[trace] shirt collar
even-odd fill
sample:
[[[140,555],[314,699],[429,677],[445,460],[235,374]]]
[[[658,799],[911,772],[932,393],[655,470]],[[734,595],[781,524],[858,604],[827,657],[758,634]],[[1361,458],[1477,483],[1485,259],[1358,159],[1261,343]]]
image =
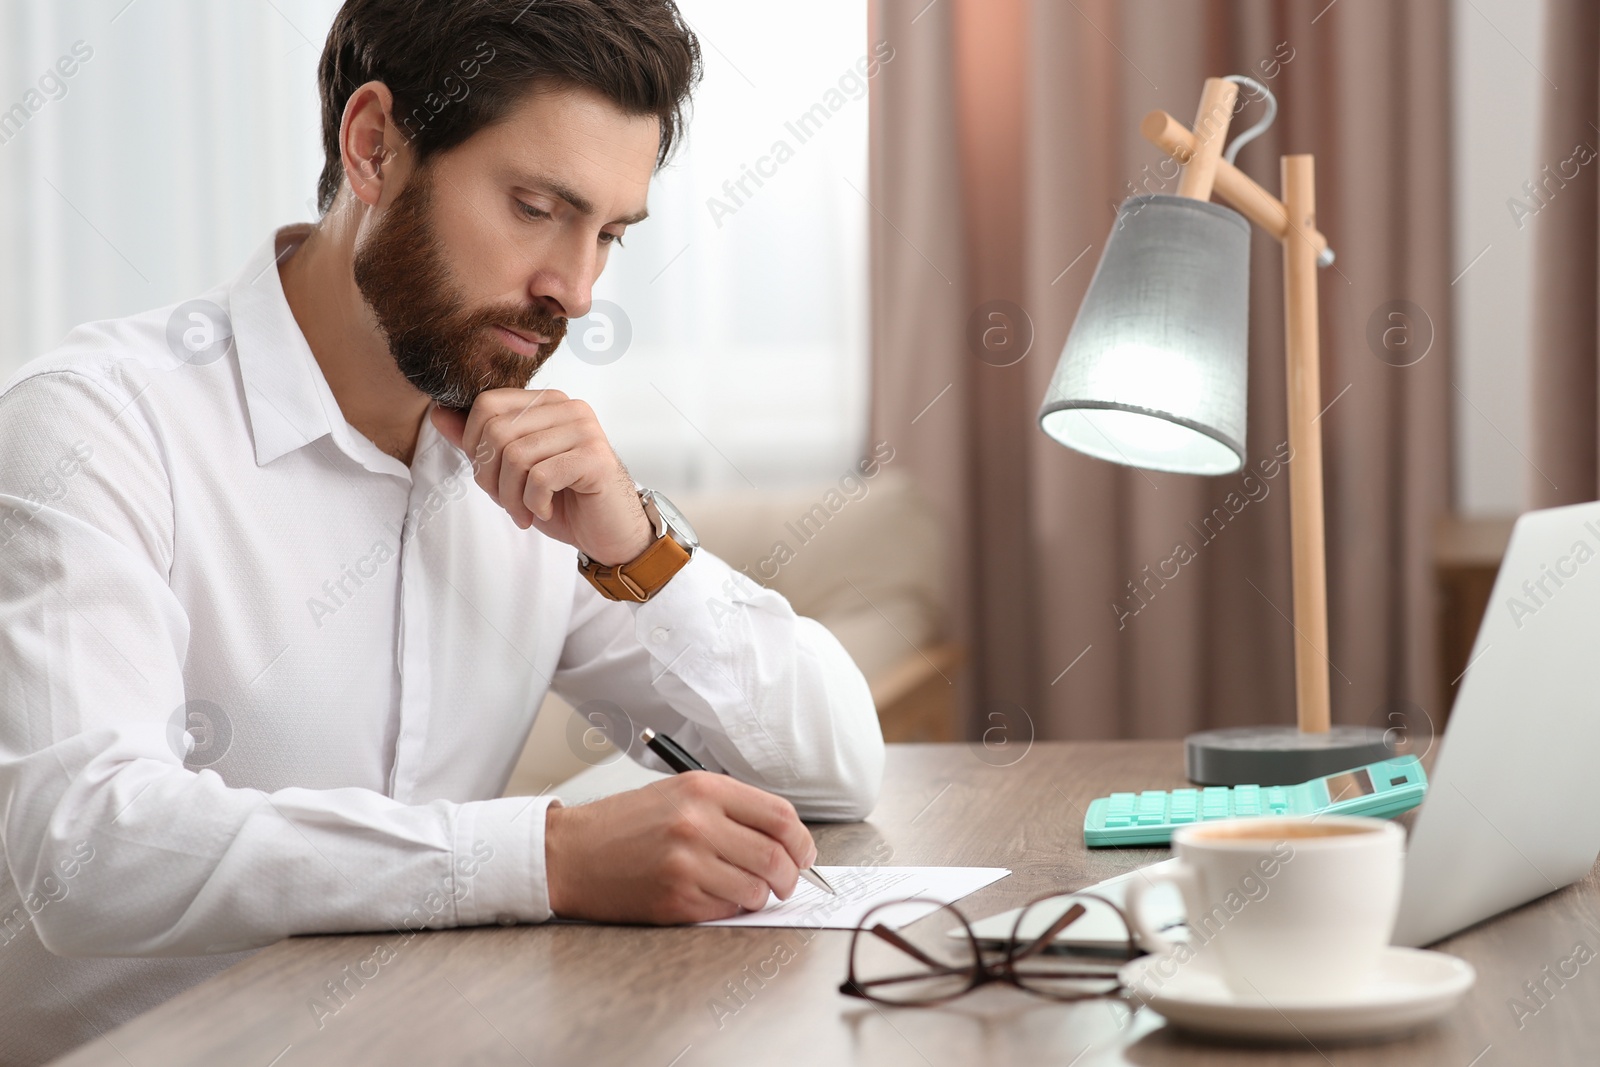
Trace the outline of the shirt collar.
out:
[[[288,304],[278,267],[301,243],[313,227],[309,222],[278,227],[258,248],[229,285],[229,313],[258,467],[329,435],[341,450],[370,470],[410,479],[410,470],[398,460],[380,450],[346,420]],[[425,455],[441,441],[430,419],[423,418],[415,456]]]

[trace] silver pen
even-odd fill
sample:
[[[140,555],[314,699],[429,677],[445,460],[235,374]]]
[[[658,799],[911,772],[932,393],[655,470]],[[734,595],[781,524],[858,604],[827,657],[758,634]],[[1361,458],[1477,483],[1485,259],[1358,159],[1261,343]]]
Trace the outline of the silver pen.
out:
[[[706,771],[705,767],[689,753],[668,736],[647,728],[641,732],[640,740],[677,773],[692,771]],[[806,867],[799,872],[801,876],[830,895],[837,895],[836,891],[814,867]]]

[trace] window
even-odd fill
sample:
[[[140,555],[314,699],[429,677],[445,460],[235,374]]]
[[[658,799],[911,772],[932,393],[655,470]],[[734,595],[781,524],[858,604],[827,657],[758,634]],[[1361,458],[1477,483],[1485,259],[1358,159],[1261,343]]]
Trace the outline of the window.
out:
[[[22,103],[27,118],[0,125],[0,334],[0,378],[54,347],[78,323],[127,315],[184,300],[234,275],[277,225],[316,218],[313,193],[322,162],[316,65],[339,0],[277,0],[272,4],[225,4],[196,0],[85,0],[81,3],[8,4],[0,40],[0,110]],[[40,78],[65,68],[74,72],[58,81]]]
[[[665,489],[777,486],[832,477],[857,458],[865,442],[867,372],[866,155],[868,42],[865,0],[818,0],[799,8],[725,0],[683,0],[681,8],[701,38],[705,67],[687,139],[651,186],[651,217],[614,250],[595,295],[623,312],[580,320],[538,380],[589,400],[635,478]],[[73,76],[50,80],[33,109],[0,136],[0,378],[52,347],[78,322],[124,315],[184,299],[232,275],[276,225],[315,217],[315,180],[322,164],[315,67],[338,0],[283,0],[271,5],[210,4],[197,0],[98,0],[81,4],[24,4],[0,39],[0,86],[18,100],[78,44]],[[580,333],[604,352],[581,359],[571,341]]]
[[[649,220],[630,231],[595,288],[596,313],[569,324],[568,338],[537,380],[589,401],[634,477],[662,488],[772,487],[833,477],[857,458],[865,442],[867,409],[867,71],[877,70],[867,43],[864,0],[822,0],[797,8],[732,0],[682,0],[681,8],[701,39],[705,68],[685,143],[652,183]]]

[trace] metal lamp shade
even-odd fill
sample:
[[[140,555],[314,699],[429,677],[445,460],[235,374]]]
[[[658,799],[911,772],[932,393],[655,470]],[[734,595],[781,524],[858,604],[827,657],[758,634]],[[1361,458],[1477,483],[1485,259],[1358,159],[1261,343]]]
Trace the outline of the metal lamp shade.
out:
[[[1040,428],[1060,443],[1101,459],[1159,471],[1219,475],[1239,470],[1245,459],[1248,358],[1247,348],[1249,224],[1242,216],[1222,206],[1193,198],[1155,195],[1129,198],[1123,205],[1065,345],[1040,412]]]

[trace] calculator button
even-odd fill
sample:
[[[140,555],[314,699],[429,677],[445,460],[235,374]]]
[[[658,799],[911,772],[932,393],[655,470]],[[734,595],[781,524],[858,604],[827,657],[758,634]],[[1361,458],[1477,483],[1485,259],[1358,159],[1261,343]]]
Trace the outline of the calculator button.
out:
[[[1146,791],[1140,795],[1135,821],[1139,825],[1156,825],[1164,822],[1166,814],[1166,794],[1158,791]]]
[[[1108,828],[1121,828],[1130,826],[1132,823],[1131,817],[1126,814],[1106,814],[1103,820],[1104,826]]]
[[[1197,821],[1197,814],[1193,808],[1185,810],[1175,809],[1170,813],[1168,821],[1173,824],[1184,824]]]
[[[1231,792],[1227,787],[1208,787],[1201,791],[1201,814],[1203,819],[1226,818],[1232,813]]]

